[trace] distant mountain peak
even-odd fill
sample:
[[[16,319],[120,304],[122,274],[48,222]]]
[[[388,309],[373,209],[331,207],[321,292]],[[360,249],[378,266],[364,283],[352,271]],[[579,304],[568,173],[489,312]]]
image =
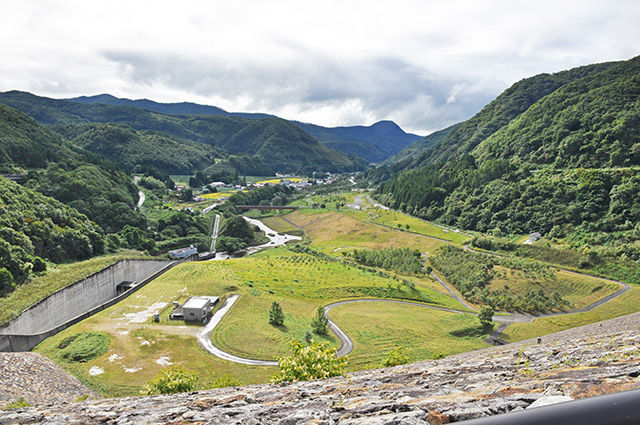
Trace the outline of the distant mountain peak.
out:
[[[385,134],[389,135],[396,134],[406,134],[399,125],[392,121],[388,120],[383,120],[378,122],[377,122],[370,126],[377,134]]]

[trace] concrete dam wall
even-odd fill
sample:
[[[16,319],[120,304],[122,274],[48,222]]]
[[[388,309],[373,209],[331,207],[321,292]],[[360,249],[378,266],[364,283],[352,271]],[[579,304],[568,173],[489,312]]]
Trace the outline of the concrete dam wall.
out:
[[[88,277],[57,291],[25,311],[5,328],[0,328],[0,351],[29,351],[39,343],[50,336],[123,299],[179,262],[158,260],[122,260]],[[136,282],[135,286],[124,293],[118,294],[117,286],[124,281]]]

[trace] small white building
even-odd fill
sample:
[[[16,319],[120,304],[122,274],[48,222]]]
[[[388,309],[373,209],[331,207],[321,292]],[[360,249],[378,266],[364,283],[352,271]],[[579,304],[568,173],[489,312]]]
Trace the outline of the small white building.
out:
[[[211,311],[212,307],[216,305],[219,300],[217,297],[192,297],[182,306],[183,314],[183,319],[186,321],[203,321],[207,319]]]
[[[179,248],[181,249],[170,250],[168,253],[171,258],[184,258],[188,257],[193,254],[197,254],[197,248],[190,246],[191,247]]]

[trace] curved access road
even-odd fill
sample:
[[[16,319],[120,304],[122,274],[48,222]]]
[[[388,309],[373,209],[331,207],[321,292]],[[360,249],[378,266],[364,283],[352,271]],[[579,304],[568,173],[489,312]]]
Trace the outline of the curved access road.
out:
[[[219,323],[240,296],[232,295],[222,305],[207,324],[197,335],[198,343],[204,350],[222,359],[242,364],[262,366],[278,366],[278,361],[259,360],[240,357],[226,352],[214,346],[210,337],[212,331]],[[472,312],[441,307],[411,301],[386,299],[365,298],[339,301],[329,304],[324,307],[325,314],[328,319],[329,328],[336,336],[340,342],[340,346],[336,353],[336,357],[343,357],[352,352],[354,348],[353,342],[345,332],[329,317],[329,311],[335,307],[348,304],[368,302],[394,303],[421,307],[459,314],[469,313],[477,316],[477,312]],[[490,336],[495,339],[504,331],[509,324],[518,322],[527,323],[536,318],[556,316],[579,313],[590,311],[598,307],[630,290],[630,286],[617,281],[623,287],[614,293],[581,309],[564,312],[547,313],[538,315],[532,315],[513,313],[507,316],[497,315],[493,317],[493,321],[502,323]],[[466,303],[453,293],[455,298],[468,308]],[[446,284],[434,275],[443,285],[449,289]]]
[[[210,337],[212,331],[219,323],[240,296],[238,295],[231,295],[214,314],[211,319],[200,331],[197,336],[198,344],[206,351],[222,359],[234,362],[248,365],[267,366],[278,366],[278,361],[271,361],[251,359],[240,357],[226,352],[214,346]]]

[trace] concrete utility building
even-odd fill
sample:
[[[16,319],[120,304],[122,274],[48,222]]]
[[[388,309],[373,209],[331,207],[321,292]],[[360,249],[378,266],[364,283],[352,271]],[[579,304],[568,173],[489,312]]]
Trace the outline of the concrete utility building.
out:
[[[183,318],[186,321],[202,321],[208,317],[213,307],[218,303],[219,299],[216,297],[192,297],[182,306]]]
[[[189,247],[172,250],[171,249],[168,253],[171,258],[185,258],[197,253],[197,248],[196,248],[192,246]]]

